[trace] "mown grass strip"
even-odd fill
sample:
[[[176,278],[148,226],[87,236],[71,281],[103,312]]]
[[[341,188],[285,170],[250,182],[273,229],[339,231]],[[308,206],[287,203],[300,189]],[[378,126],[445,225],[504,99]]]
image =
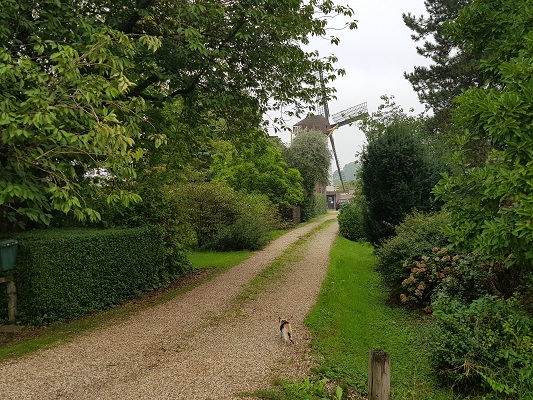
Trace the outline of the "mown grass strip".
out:
[[[428,349],[431,344],[432,321],[406,312],[402,309],[388,307],[386,294],[381,284],[379,274],[373,270],[375,259],[372,248],[368,245],[352,242],[339,236],[330,254],[331,263],[317,303],[306,320],[313,337],[312,345],[320,356],[319,367],[315,370],[319,375],[338,382],[346,388],[352,388],[363,394],[367,391],[368,358],[370,350],[381,349],[387,351],[391,358],[391,386],[393,399],[441,400],[456,399],[450,392],[438,388],[429,365]]]
[[[306,242],[314,235],[321,230],[336,222],[333,218],[323,222],[301,237],[287,248],[279,257],[275,259],[273,263],[264,269],[244,287],[234,301],[240,304],[253,299],[260,293],[268,288],[273,286],[290,272],[290,267],[305,255]]]
[[[187,254],[189,260],[195,269],[216,268],[225,270],[234,267],[249,258],[253,253],[252,251],[242,250],[244,251],[225,252],[207,251],[193,251]]]

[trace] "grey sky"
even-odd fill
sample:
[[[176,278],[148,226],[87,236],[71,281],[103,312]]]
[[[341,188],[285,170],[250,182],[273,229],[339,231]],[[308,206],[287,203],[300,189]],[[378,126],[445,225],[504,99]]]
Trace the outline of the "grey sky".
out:
[[[427,15],[423,0],[336,0],[336,4],[350,4],[355,12],[355,18],[358,22],[358,30],[331,31],[332,35],[338,36],[341,40],[339,46],[331,45],[328,40],[313,41],[312,47],[317,48],[323,56],[334,54],[338,57],[337,67],[346,69],[346,75],[337,79],[333,84],[337,90],[337,98],[329,103],[330,113],[333,114],[360,103],[367,101],[370,113],[375,112],[381,103],[380,95],[394,95],[396,103],[406,111],[413,107],[418,114],[424,109],[408,81],[403,76],[404,71],[411,72],[417,65],[427,65],[428,61],[416,53],[416,44],[410,37],[412,32],[403,24],[402,13],[410,12],[416,16]],[[355,154],[360,152],[365,141],[364,135],[355,125],[342,127],[335,131],[334,138],[341,168],[346,164],[355,160]],[[290,134],[278,134],[284,142],[290,142]],[[342,20],[333,20],[330,26],[343,26]]]

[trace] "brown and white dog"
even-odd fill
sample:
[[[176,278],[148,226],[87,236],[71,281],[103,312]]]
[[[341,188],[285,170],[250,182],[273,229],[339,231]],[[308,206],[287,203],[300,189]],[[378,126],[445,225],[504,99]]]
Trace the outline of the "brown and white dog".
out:
[[[288,320],[284,318],[279,317],[280,328],[281,336],[285,343],[291,342],[290,343],[294,344],[294,342],[291,335],[291,326]]]

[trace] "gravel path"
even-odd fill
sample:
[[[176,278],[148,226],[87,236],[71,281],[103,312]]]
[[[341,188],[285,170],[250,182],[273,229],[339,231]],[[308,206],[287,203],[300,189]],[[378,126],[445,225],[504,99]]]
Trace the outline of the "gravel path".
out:
[[[329,251],[339,228],[335,222],[306,240],[306,250],[279,282],[269,285],[257,295],[243,303],[236,303],[235,298],[247,283],[272,262],[289,246],[325,220],[321,220],[290,232],[274,241],[266,248],[227,272],[168,302],[143,311],[125,321],[103,328],[69,343],[0,365],[0,398],[17,400],[28,399],[209,399],[218,400],[242,398],[238,394],[269,386],[271,377],[280,374],[297,377],[306,373],[310,365],[309,335],[302,322],[315,302],[329,262]],[[279,335],[278,316],[289,318],[293,326],[295,345],[284,345]],[[326,219],[336,218],[336,214],[329,214]]]

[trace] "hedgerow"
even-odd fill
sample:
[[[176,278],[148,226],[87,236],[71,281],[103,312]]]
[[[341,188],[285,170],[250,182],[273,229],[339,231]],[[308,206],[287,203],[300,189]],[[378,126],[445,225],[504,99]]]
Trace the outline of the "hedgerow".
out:
[[[17,235],[19,247],[14,273],[18,297],[18,319],[23,324],[47,324],[54,321],[70,319],[114,305],[135,297],[143,292],[166,284],[179,274],[180,268],[165,263],[163,240],[163,235],[159,229],[146,228],[100,230],[92,229],[58,229],[39,231]],[[182,264],[188,264],[186,257],[182,255]]]

